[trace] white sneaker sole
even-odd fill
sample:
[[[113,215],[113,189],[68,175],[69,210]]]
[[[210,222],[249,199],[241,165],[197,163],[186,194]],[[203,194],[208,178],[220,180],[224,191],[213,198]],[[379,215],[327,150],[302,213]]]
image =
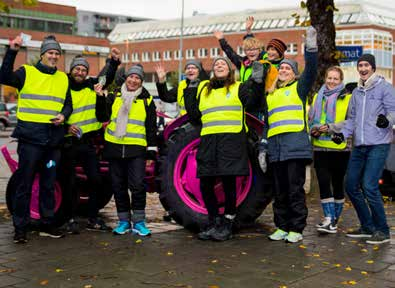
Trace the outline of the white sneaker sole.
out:
[[[151,235],[151,232],[147,233],[142,233],[138,230],[136,229],[132,229],[132,233],[135,234],[139,235],[140,236],[147,236]]]
[[[112,233],[115,235],[124,235],[130,233],[131,230],[129,228],[128,230],[124,230],[126,231],[119,233],[121,232],[117,232],[113,230]]]
[[[369,234],[356,234],[358,235],[350,234],[346,234],[347,237],[354,238],[370,238],[373,236]]]
[[[379,241],[371,240],[367,240],[366,243],[368,244],[372,244],[374,245],[387,243],[391,241],[391,239],[386,239],[384,240]]]
[[[328,233],[331,234],[336,234],[337,232],[337,230],[333,230],[322,228],[318,228],[317,231],[322,234]]]
[[[66,235],[62,234],[64,235],[56,235],[50,234],[46,232],[39,232],[39,236],[45,237],[49,237],[55,239],[63,238]]]

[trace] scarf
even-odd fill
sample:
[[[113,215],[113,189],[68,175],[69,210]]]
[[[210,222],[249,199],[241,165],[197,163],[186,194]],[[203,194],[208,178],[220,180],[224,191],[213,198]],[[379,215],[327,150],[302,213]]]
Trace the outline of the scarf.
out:
[[[375,73],[373,73],[365,82],[360,79],[359,78],[358,85],[358,86],[366,90],[370,88],[376,81],[379,76]]]
[[[314,106],[310,108],[309,115],[309,127],[317,126],[321,126],[321,118],[322,110],[326,111],[326,116],[325,123],[334,123],[336,116],[336,103],[339,96],[341,92],[344,88],[344,84],[342,83],[338,85],[338,86],[331,90],[329,90],[325,84],[321,87],[316,98]],[[323,109],[322,105],[322,101],[325,100],[325,105]]]
[[[135,91],[128,91],[124,82],[121,87],[121,95],[122,105],[118,112],[118,114],[116,120],[116,126],[115,137],[122,138],[126,135],[126,129],[129,117],[129,112],[133,103],[138,96],[142,93],[142,87],[139,88]]]

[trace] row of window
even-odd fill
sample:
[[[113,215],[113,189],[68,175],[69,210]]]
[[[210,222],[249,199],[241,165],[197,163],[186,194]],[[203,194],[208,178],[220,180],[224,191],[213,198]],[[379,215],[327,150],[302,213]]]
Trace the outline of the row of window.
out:
[[[152,61],[155,62],[163,60],[165,61],[178,60],[181,58],[181,54],[179,50],[172,51],[169,50],[161,52],[157,51],[149,52],[144,52],[140,53],[136,52],[131,53],[131,62],[148,62]],[[198,48],[197,52],[193,49],[186,49],[184,53],[186,59],[203,58],[208,58],[206,57],[214,58],[221,55],[224,55],[224,53],[220,54],[221,49],[217,47],[211,48]],[[298,52],[298,43],[291,43],[287,45],[288,47],[286,54],[292,55],[296,55]],[[122,53],[122,62],[130,62],[129,53]],[[242,56],[245,55],[242,47],[238,45],[237,49],[237,53]]]
[[[40,19],[30,19],[24,18],[12,17],[1,15],[0,20],[0,27],[20,29],[34,30],[39,31],[56,33],[71,34],[73,33],[73,23],[68,23],[58,22]]]

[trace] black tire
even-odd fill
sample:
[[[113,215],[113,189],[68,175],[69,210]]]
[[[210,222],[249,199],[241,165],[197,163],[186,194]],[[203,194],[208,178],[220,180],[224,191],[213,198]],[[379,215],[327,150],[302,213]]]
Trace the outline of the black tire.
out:
[[[167,157],[163,157],[161,160],[162,191],[160,195],[160,201],[171,217],[178,223],[188,229],[193,231],[197,231],[207,226],[208,222],[207,215],[199,213],[193,210],[182,201],[175,188],[173,182],[173,173],[174,165],[179,154],[189,143],[199,137],[199,131],[189,124],[179,129],[172,134],[168,142],[168,152]],[[249,154],[251,162],[254,178],[253,183],[249,192],[242,204],[238,206],[235,222],[235,227],[239,228],[252,225],[270,202],[272,198],[271,187],[259,167],[255,149],[255,143],[257,139],[254,134],[249,133]]]
[[[7,124],[4,120],[0,120],[0,131],[5,131],[7,126]]]

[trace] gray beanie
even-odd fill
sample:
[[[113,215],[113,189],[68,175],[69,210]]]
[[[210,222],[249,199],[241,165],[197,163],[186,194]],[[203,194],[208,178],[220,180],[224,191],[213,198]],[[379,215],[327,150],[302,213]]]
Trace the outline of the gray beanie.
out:
[[[59,51],[60,54],[61,52],[61,47],[55,36],[51,35],[48,36],[43,39],[40,49],[40,55],[42,55],[46,52],[50,50],[55,50]]]
[[[295,60],[289,59],[283,59],[280,63],[280,67],[282,63],[283,64],[288,64],[292,69],[296,76],[299,75],[298,64]]]
[[[229,58],[221,56],[219,56],[215,58],[212,65],[212,70],[213,70],[215,63],[219,60],[224,60],[227,64],[231,73],[233,70],[232,64],[229,59]]]
[[[83,57],[75,57],[72,61],[70,67],[70,71],[77,66],[84,66],[89,72],[89,64],[85,58]]]
[[[197,60],[191,59],[192,60],[188,60],[185,65],[184,69],[185,71],[188,65],[193,65],[199,69],[200,72],[202,70],[202,66],[201,62]]]
[[[144,81],[144,73],[143,68],[142,66],[137,64],[137,65],[132,66],[126,73],[126,75],[125,73],[126,78],[131,75],[134,74],[135,74],[140,77],[141,80]]]

